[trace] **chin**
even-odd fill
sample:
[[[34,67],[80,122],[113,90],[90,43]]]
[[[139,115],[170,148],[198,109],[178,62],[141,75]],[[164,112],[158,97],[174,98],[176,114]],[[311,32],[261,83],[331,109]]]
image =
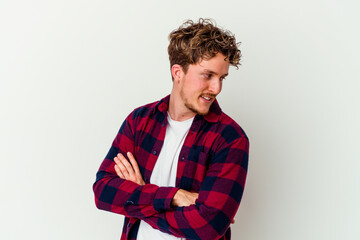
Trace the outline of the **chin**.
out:
[[[193,104],[185,103],[185,106],[190,110],[195,113],[203,116],[207,114],[208,114],[209,110],[209,108],[201,108],[198,106],[194,106]]]
[[[188,108],[195,113],[203,116],[207,114],[208,114],[209,110],[210,109],[202,110],[194,108]]]
[[[208,114],[208,110],[207,112],[198,112],[199,115],[204,116]]]

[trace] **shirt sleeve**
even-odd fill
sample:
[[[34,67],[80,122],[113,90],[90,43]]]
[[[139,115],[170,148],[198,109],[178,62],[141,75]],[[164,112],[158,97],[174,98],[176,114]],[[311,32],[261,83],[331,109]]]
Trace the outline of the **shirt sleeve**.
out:
[[[178,189],[173,187],[162,187],[152,184],[139,185],[133,182],[119,178],[114,169],[115,163],[113,159],[119,152],[126,156],[126,152],[134,152],[134,133],[131,126],[133,119],[131,113],[125,120],[116,136],[108,153],[101,165],[96,175],[96,180],[93,185],[93,189],[95,197],[95,204],[99,209],[109,211],[127,216],[128,217],[142,218],[149,217],[155,214],[171,209],[171,202],[173,197]]]
[[[177,207],[164,212],[159,213],[150,217],[142,219],[153,227],[167,233],[188,239],[219,239],[225,234],[231,223],[238,209],[242,196],[245,184],[247,172],[249,144],[247,137],[244,136],[231,143],[226,145],[215,154],[208,169],[195,204],[187,207]]]

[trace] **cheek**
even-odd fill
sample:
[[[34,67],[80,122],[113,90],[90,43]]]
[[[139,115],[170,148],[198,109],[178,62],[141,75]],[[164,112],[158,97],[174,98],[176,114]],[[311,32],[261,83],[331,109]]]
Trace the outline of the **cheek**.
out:
[[[194,97],[195,98],[205,92],[208,87],[208,85],[207,81],[203,79],[199,76],[196,76],[192,74],[189,74],[183,83],[182,88],[184,92],[184,94],[190,97]]]
[[[205,80],[199,79],[197,79],[193,81],[192,85],[192,89],[194,92],[198,92],[202,93],[202,92],[206,91],[207,87],[208,89],[208,84]]]

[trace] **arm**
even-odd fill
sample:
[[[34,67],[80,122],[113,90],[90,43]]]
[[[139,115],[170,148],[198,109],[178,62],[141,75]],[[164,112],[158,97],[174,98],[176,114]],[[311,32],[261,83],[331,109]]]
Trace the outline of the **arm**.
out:
[[[118,153],[134,152],[134,139],[133,135],[131,117],[129,116],[120,129],[107,156],[101,165],[97,175],[97,179],[94,185],[95,200],[98,208],[132,217],[139,218],[145,221],[155,228],[179,237],[185,237],[189,239],[217,239],[225,233],[239,206],[245,182],[247,168],[248,152],[249,147],[247,138],[243,136],[229,143],[224,143],[220,150],[213,154],[212,158],[202,185],[196,204],[188,206],[172,208],[170,204],[179,188],[161,187],[150,184],[140,185],[128,180],[121,179],[117,175],[114,168],[115,164],[113,160]]]
[[[245,137],[235,141],[218,152],[212,160],[201,188],[200,194],[194,193],[179,189],[173,197],[172,205],[176,208],[148,217],[142,219],[155,228],[173,235],[190,239],[217,239],[224,235],[230,224],[235,222],[233,219],[238,208],[244,187],[248,160],[248,141]],[[128,154],[131,166],[124,157],[115,158],[117,173],[121,178],[129,179],[133,176],[132,181],[142,181],[141,175],[137,175],[138,169],[137,163],[131,154]]]
[[[171,209],[171,201],[178,188],[166,187],[161,187],[151,184],[140,185],[129,180],[122,179],[118,177],[114,168],[115,164],[113,159],[120,153],[124,155],[128,152],[134,152],[134,132],[131,127],[133,123],[132,114],[130,114],[124,122],[115,138],[107,155],[101,165],[97,173],[95,182],[93,185],[96,206],[100,209],[117,213],[130,217],[142,218],[151,216],[167,210]]]
[[[115,164],[114,168],[118,176],[122,179],[129,180],[140,185],[146,185],[142,178],[137,162],[132,153],[128,152],[127,155],[129,162],[120,152],[114,159]],[[182,189],[179,189],[175,194],[172,200],[171,205],[174,207],[178,207],[189,206],[196,203],[195,202],[197,198],[199,194],[194,192],[190,192]]]
[[[218,239],[225,234],[236,213],[240,203],[245,183],[247,170],[249,145],[247,137],[242,137],[224,147],[213,156],[200,190],[198,199],[194,205],[183,207],[177,207],[144,219],[149,224],[155,228],[179,237],[184,237],[188,239]]]

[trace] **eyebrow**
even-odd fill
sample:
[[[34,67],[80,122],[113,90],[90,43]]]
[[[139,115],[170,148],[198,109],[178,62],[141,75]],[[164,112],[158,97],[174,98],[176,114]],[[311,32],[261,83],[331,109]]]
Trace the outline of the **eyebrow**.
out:
[[[217,73],[213,71],[208,69],[204,69],[204,72],[211,74],[219,75]],[[228,76],[228,73],[227,73],[223,75],[221,76],[224,77]]]

